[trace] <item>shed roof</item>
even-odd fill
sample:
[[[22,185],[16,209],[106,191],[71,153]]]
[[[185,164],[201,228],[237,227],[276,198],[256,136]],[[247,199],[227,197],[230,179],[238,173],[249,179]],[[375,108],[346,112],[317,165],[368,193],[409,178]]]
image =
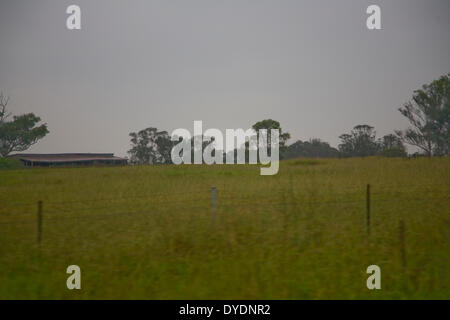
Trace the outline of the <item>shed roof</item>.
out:
[[[112,153],[61,153],[59,154],[16,154],[9,156],[16,158],[27,161],[42,162],[65,162],[88,161],[111,161],[109,160],[118,161],[126,161],[126,158],[117,157]]]

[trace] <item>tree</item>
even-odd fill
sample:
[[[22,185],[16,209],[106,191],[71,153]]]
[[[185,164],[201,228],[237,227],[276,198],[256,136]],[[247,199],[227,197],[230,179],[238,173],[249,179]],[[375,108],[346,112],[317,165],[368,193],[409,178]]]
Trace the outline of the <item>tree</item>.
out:
[[[387,157],[405,157],[407,154],[406,149],[401,139],[397,136],[393,134],[389,134],[384,136],[383,137],[383,138],[378,141],[379,147],[379,155]]]
[[[378,151],[379,147],[375,139],[376,133],[373,127],[368,125],[356,125],[353,129],[349,134],[343,134],[338,137],[343,141],[338,147],[340,152],[342,156],[347,157],[363,157],[375,155]]]
[[[174,145],[174,143],[169,135],[166,131],[158,131],[157,128],[150,127],[137,132],[130,133],[132,147],[128,152],[130,156],[130,162],[133,164],[172,164],[171,155],[171,150]]]
[[[157,147],[157,151],[161,157],[159,157],[162,161],[158,163],[172,164],[171,155],[171,151],[174,145],[174,141],[171,141],[171,137],[168,133],[167,131],[162,131],[157,133],[155,142]]]
[[[32,113],[25,114],[17,116],[13,116],[12,120],[8,122],[8,118],[12,115],[7,110],[9,99],[0,94],[0,157],[6,157],[12,152],[19,152],[27,150],[45,136],[49,132],[46,123],[38,126],[36,125],[42,120]]]
[[[422,89],[415,90],[413,94],[412,101],[405,103],[403,107],[399,108],[400,113],[407,118],[412,126],[403,131],[396,131],[396,133],[404,142],[419,148],[429,156],[450,154],[450,74],[447,74],[427,85],[423,85]]]
[[[311,139],[308,141],[303,142],[300,140],[296,141],[296,142],[288,146],[283,156],[284,159],[289,159],[301,157],[316,158],[327,158],[338,157],[339,151],[329,145],[330,144],[319,139]]]
[[[187,143],[190,144],[191,155],[191,159],[192,163],[194,163],[195,155],[194,157],[195,151],[200,151],[202,155],[202,163],[204,163],[203,154],[203,153],[207,146],[215,140],[214,137],[211,137],[203,135],[196,135],[198,136],[194,136],[187,140]],[[214,147],[211,151],[211,155],[214,157],[216,154],[216,152],[222,152],[223,156],[223,160],[225,163],[225,155],[222,150],[216,150]],[[197,147],[195,141],[200,141],[201,143],[201,149]]]
[[[257,122],[252,127],[258,134],[258,140],[259,138],[259,130],[262,129],[267,129],[268,140],[267,138],[268,146],[267,145],[268,150],[268,154],[270,154],[271,134],[271,129],[279,129],[279,146],[280,156],[286,149],[286,143],[289,138],[290,138],[290,134],[287,132],[283,132],[279,122],[271,119],[268,119]]]

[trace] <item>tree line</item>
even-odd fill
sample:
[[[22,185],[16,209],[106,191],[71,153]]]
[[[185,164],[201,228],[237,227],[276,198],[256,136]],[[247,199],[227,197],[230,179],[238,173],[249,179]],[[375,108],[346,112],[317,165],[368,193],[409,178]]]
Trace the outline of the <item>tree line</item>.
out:
[[[404,130],[398,130],[377,139],[375,128],[366,124],[355,125],[352,130],[339,136],[341,141],[337,148],[331,147],[329,143],[316,138],[305,141],[299,140],[287,146],[290,134],[283,131],[279,122],[272,119],[267,119],[256,123],[251,127],[256,130],[263,129],[280,129],[280,159],[288,159],[302,157],[318,157],[322,158],[382,156],[389,157],[407,157],[406,143],[420,149],[413,155],[440,156],[450,154],[450,74],[447,74],[415,91],[411,100],[398,109],[401,114],[408,119],[411,126]],[[149,128],[136,132],[130,133],[132,147],[129,151],[130,162],[134,164],[171,164],[170,150],[178,141],[172,141],[167,131],[160,131],[156,128]],[[191,140],[192,154],[194,151],[194,136]],[[248,154],[248,142],[240,148],[245,148]],[[204,142],[203,150],[208,143]],[[224,150],[214,150],[219,153]],[[199,137],[202,142],[204,137]],[[233,152],[237,154],[237,148]]]
[[[410,126],[404,130],[396,130],[390,134],[377,139],[374,127],[366,124],[356,125],[350,132],[339,135],[341,142],[336,149],[331,147],[329,143],[316,139],[304,141],[299,140],[287,146],[290,134],[283,131],[279,122],[275,120],[267,119],[256,123],[251,127],[257,131],[261,129],[280,129],[280,158],[285,159],[300,157],[363,157],[377,155],[392,157],[407,157],[406,144],[416,147],[419,151],[416,155],[435,156],[450,155],[450,73],[449,73],[413,92],[412,99],[397,110],[409,121]],[[41,119],[32,113],[16,116],[12,116],[7,109],[9,99],[0,92],[0,158],[6,157],[13,152],[25,151],[48,134],[47,124],[39,124]],[[130,162],[134,164],[171,164],[171,148],[178,142],[172,141],[168,132],[152,127],[130,133],[131,149],[127,152],[130,156]],[[248,150],[248,143],[240,147]],[[194,147],[193,138],[191,142],[193,153]],[[214,152],[224,152],[219,149]]]

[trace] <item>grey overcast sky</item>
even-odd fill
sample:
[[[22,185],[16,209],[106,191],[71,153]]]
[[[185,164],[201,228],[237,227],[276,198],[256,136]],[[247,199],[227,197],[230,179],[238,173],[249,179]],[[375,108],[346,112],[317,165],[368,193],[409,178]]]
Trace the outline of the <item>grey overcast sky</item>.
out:
[[[193,132],[193,120],[203,120],[203,128],[248,128],[257,121],[268,118],[277,119],[292,136],[291,143],[298,139],[321,138],[336,147],[339,142],[338,136],[358,124],[371,124],[380,136],[408,126],[397,109],[410,98],[414,90],[450,71],[450,0],[326,0],[145,0],[140,1],[98,0],[94,1],[0,0],[0,90],[10,97],[10,110],[16,114],[34,112],[48,124],[50,134],[28,151],[47,153],[70,152],[111,152],[124,156],[129,148],[129,133],[151,126],[170,131],[176,128],[186,128]],[[66,7],[75,3],[81,7],[82,30],[77,31],[66,30]],[[381,6],[382,31],[366,29],[366,9],[371,3]]]

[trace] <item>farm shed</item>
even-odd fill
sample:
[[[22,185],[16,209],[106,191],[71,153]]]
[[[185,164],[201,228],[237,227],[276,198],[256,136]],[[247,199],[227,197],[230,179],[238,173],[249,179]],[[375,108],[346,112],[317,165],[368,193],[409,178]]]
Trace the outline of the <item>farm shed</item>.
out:
[[[62,153],[60,154],[15,154],[8,157],[19,159],[25,166],[43,166],[47,167],[54,166],[77,166],[100,165],[127,165],[127,159],[125,158],[115,157],[113,153]]]

